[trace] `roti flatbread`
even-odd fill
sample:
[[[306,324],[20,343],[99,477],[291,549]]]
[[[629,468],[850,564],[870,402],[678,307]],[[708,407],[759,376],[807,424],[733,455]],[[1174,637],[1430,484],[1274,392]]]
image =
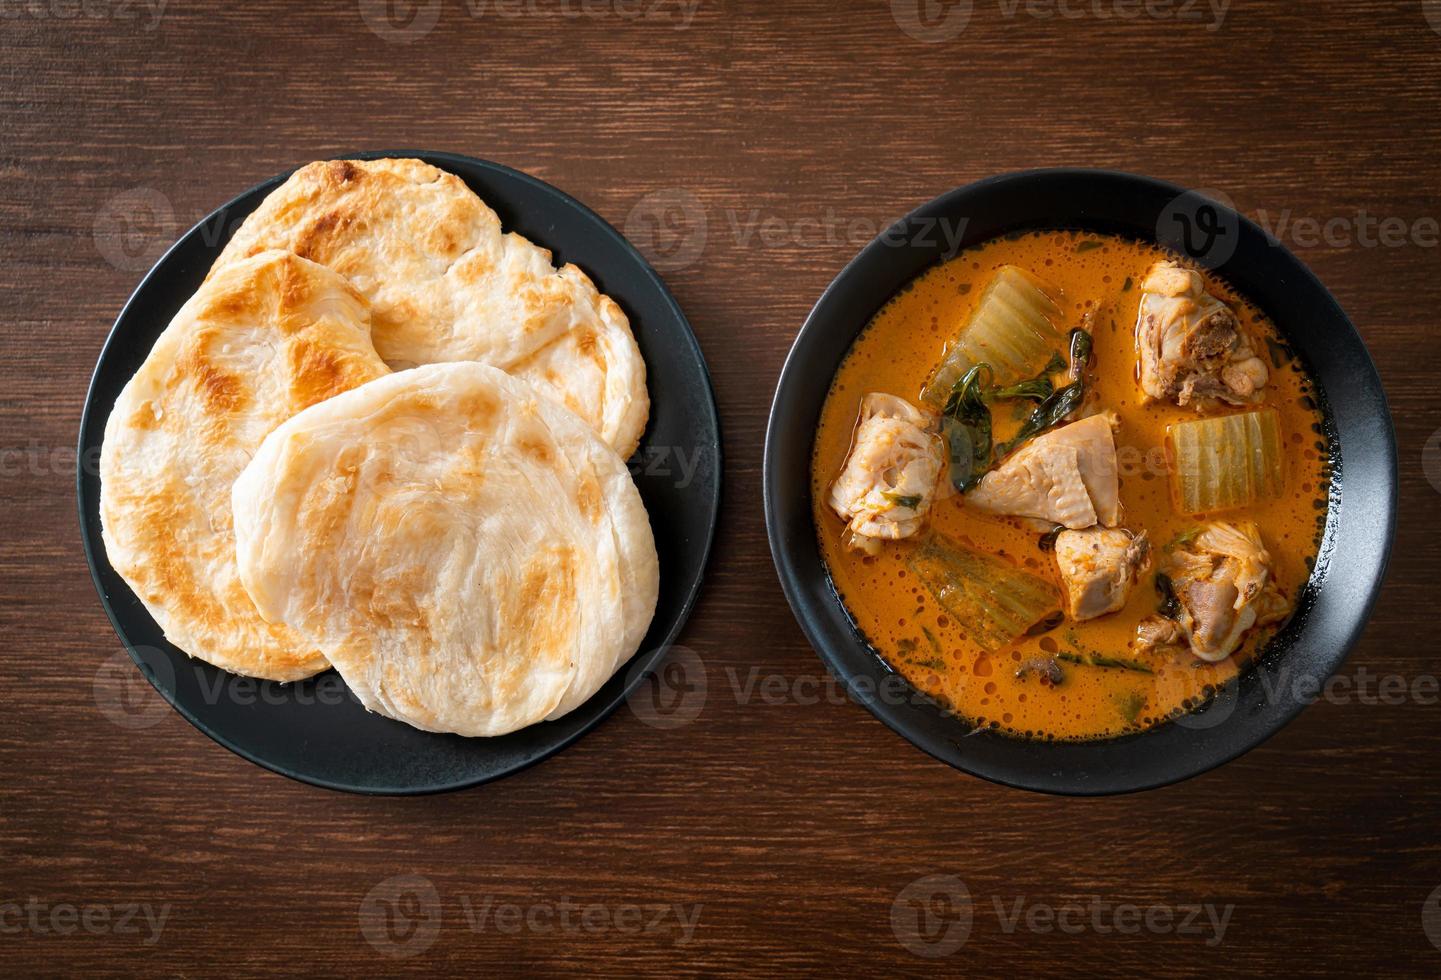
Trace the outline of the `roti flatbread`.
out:
[[[311,636],[367,708],[424,730],[493,737],[560,716],[583,703],[632,655],[648,629],[658,594],[658,562],[647,514],[624,463],[582,420],[549,401],[530,385],[486,364],[472,362],[423,366],[384,377],[301,412],[270,434],[233,488],[239,574],[263,616]]]
[[[291,415],[330,396],[390,372],[370,343],[368,306],[358,291],[337,273],[285,252],[265,252],[214,273],[173,319],[116,402],[107,422],[100,463],[103,536],[109,559],[174,644],[192,656],[239,674],[282,681],[305,678],[328,666],[314,644],[282,624],[263,621],[237,578],[230,488],[266,435]]]
[[[315,162],[299,169],[245,220],[216,262],[211,275],[260,250],[282,247],[333,269],[350,279],[371,302],[375,348],[393,368],[466,360],[483,361],[515,375],[586,420],[621,457],[629,457],[637,447],[648,416],[645,365],[622,310],[575,265],[554,268],[551,253],[515,233],[503,234],[498,216],[458,177],[415,159]]]

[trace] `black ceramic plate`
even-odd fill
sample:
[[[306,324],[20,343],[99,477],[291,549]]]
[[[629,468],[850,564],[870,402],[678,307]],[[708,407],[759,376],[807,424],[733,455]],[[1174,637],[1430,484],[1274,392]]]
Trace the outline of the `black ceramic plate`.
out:
[[[719,425],[706,364],[684,315],[654,270],[614,228],[573,198],[530,176],[490,162],[444,153],[394,151],[343,155],[346,159],[412,155],[458,175],[499,214],[504,227],[552,250],[558,263],[575,262],[626,311],[647,364],[651,420],[631,468],[649,513],[659,554],[662,585],[654,621],[635,658],[583,706],[563,718],[492,740],[428,734],[364,711],[333,670],[308,681],[288,685],[244,680],[192,659],[164,640],[162,632],[105,557],[98,511],[99,481],[93,467],[80,468],[78,498],[82,536],[95,583],[115,629],[141,670],[182,715],[217,742],[268,769],[315,785],[363,793],[412,794],[467,788],[514,772],[565,748],[614,710],[662,656],[686,621],[700,587],[717,519],[721,477]],[[79,445],[81,459],[96,459],[109,412],[121,390],[179,307],[196,289],[235,228],[289,173],[272,178],[218,209],[176,243],[147,274],[119,316],[99,359],[82,418]]]
[[[1356,331],[1334,299],[1301,262],[1253,223],[1204,195],[1147,178],[1101,171],[1045,170],[992,178],[948,193],[907,216],[863,250],[824,292],[797,338],[780,378],[769,422],[764,465],[765,508],[770,544],[784,590],[806,635],[834,674],[880,719],[921,749],[961,770],[1010,785],[1048,792],[1093,795],[1156,787],[1206,771],[1256,746],[1294,717],[1342,662],[1358,637],[1381,586],[1394,528],[1397,486],[1395,436],[1377,372]],[[900,288],[954,251],[1009,232],[1037,228],[1079,228],[1159,243],[1211,267],[1272,317],[1322,389],[1335,450],[1336,478],[1319,560],[1299,605],[1300,611],[1261,660],[1203,709],[1145,733],[1086,743],[1038,743],[971,729],[914,690],[889,669],[856,629],[831,586],[813,527],[809,475],[813,438],[829,384],[853,340],[878,309]]]

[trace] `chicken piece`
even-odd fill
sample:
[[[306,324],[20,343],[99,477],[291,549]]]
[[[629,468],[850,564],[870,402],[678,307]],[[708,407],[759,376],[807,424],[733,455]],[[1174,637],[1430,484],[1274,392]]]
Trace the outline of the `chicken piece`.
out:
[[[1114,527],[1119,521],[1118,470],[1113,428],[1119,423],[1114,413],[1100,413],[1042,434],[1006,459],[1000,466],[985,476],[965,500],[983,512],[1030,518],[1076,530],[1100,524]]]
[[[1138,576],[1150,567],[1150,544],[1144,531],[1134,536],[1126,530],[1097,527],[1079,531],[1065,530],[1056,537],[1054,551],[1066,595],[1068,612],[1073,620],[1084,621],[1118,611],[1125,606],[1131,588]]]
[[[846,544],[874,554],[879,551],[881,541],[909,538],[922,529],[947,460],[940,434],[938,418],[893,395],[872,392],[863,397],[859,420],[845,467],[830,489],[829,504],[848,525]]]
[[[1180,626],[1173,620],[1158,616],[1150,616],[1138,623],[1136,637],[1136,645],[1139,650],[1146,651],[1167,647],[1187,646],[1186,638]]]
[[[1253,627],[1283,621],[1291,608],[1271,578],[1271,559],[1255,523],[1245,521],[1233,523],[1217,522],[1206,525],[1190,542],[1177,545],[1163,562],[1161,571],[1168,576],[1179,608],[1174,621],[1155,615],[1137,625],[1137,648],[1148,651],[1160,646],[1188,646],[1195,657],[1208,662],[1222,661],[1237,649],[1245,633]]]
[[[1267,367],[1251,348],[1233,311],[1206,291],[1202,275],[1169,261],[1154,264],[1144,281],[1136,329],[1140,385],[1147,401],[1170,400],[1178,405],[1202,407],[1216,400],[1238,405],[1255,402],[1269,378]]]

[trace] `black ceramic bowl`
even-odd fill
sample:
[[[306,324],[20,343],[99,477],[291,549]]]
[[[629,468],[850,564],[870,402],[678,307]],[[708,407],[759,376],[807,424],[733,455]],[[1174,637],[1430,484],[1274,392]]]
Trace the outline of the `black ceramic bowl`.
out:
[[[1397,485],[1394,431],[1377,372],[1357,332],[1331,295],[1298,259],[1253,223],[1204,195],[1158,181],[1120,173],[1082,170],[1041,170],[992,178],[948,193],[908,215],[866,247],[825,290],[794,343],[778,384],[768,427],[764,467],[765,508],[770,544],[783,588],[807,637],[839,680],[882,721],[929,754],[967,772],[1011,786],[1085,796],[1159,787],[1211,769],[1258,745],[1298,713],[1342,662],[1358,638],[1381,586],[1394,528]],[[831,380],[853,341],[885,301],[919,274],[963,248],[1009,232],[1041,228],[1078,228],[1150,241],[1189,255],[1220,274],[1270,316],[1302,359],[1322,392],[1334,448],[1335,480],[1320,555],[1295,617],[1259,661],[1200,710],[1143,733],[1084,743],[1027,741],[971,728],[914,690],[889,668],[859,633],[831,585],[813,525],[809,473],[814,433]]]
[[[426,733],[365,711],[333,670],[295,685],[248,681],[192,659],[164,640],[162,631],[106,559],[98,512],[99,480],[93,467],[80,467],[78,498],[82,539],[101,601],[132,659],[177,711],[218,743],[275,772],[327,788],[377,794],[427,793],[472,786],[517,771],[566,747],[612,712],[644,678],[680,632],[699,591],[717,521],[721,476],[719,424],[706,364],[683,313],[647,261],[612,226],[577,201],[537,179],[500,165],[458,155],[406,150],[349,154],[341,158],[418,157],[459,176],[497,212],[504,226],[553,251],[557,263],[574,262],[625,309],[648,366],[650,424],[630,467],[649,513],[659,554],[661,583],[657,612],[639,653],[591,699],[567,716],[496,739],[473,739]],[[223,205],[179,240],[150,270],[123,309],[102,351],[86,401],[79,439],[80,459],[97,460],[107,418],[116,398],[177,310],[198,286],[235,228],[289,173],[276,176]]]

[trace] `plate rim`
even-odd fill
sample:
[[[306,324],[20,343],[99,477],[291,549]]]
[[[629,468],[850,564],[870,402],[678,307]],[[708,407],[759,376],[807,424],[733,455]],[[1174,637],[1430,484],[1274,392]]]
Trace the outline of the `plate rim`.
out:
[[[137,298],[161,272],[176,250],[218,217],[249,197],[278,186],[309,162],[413,157],[445,170],[437,161],[494,172],[517,180],[577,211],[620,246],[668,306],[688,354],[698,366],[703,382],[704,426],[714,439],[705,449],[714,454],[715,485],[705,501],[709,515],[700,553],[699,572],[682,597],[673,623],[658,643],[635,652],[612,676],[626,675],[620,691],[607,702],[597,705],[583,725],[541,750],[490,774],[441,784],[418,786],[362,786],[316,776],[273,762],[238,745],[207,724],[163,688],[135,652],[135,644],[126,635],[100,577],[96,551],[104,550],[89,532],[87,502],[98,512],[99,500],[88,501],[84,463],[77,468],[75,488],[79,533],[92,585],[115,634],[140,673],[182,718],[218,745],[265,770],[309,786],[363,796],[395,797],[436,795],[478,787],[519,773],[547,760],[579,741],[611,716],[657,668],[689,622],[709,574],[722,504],[725,472],[723,432],[709,364],[685,312],[659,273],[624,234],[582,201],[550,183],[518,169],[494,161],[453,152],[408,148],[400,149],[350,151],[319,157],[249,186],[195,222],[169,245],[131,290],[105,336],[87,385],[77,433],[77,459],[84,460],[101,371]],[[217,256],[230,234],[219,237],[214,247]],[[192,661],[196,659],[167,640],[168,644]]]

